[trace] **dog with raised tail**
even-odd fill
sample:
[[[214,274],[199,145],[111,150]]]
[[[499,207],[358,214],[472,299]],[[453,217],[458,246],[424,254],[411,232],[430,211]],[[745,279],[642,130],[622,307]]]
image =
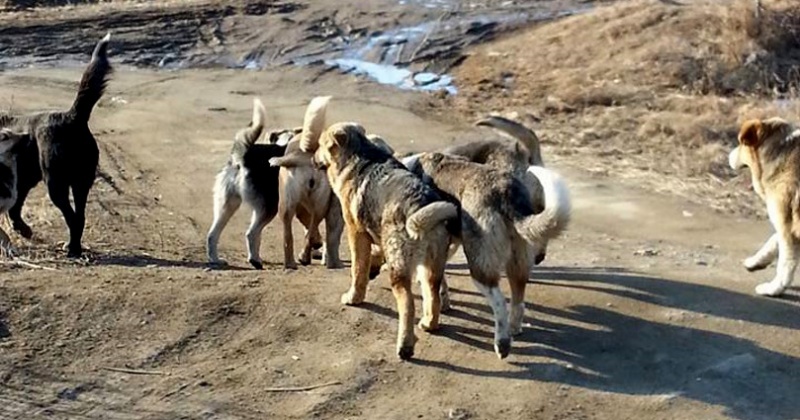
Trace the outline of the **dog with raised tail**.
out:
[[[511,335],[522,333],[522,324],[524,309],[524,295],[531,265],[531,251],[540,243],[559,236],[558,211],[534,206],[527,188],[523,182],[509,172],[497,170],[485,165],[471,162],[465,158],[438,153],[422,153],[408,168],[444,194],[458,201],[461,207],[461,242],[473,280],[492,308],[495,319],[495,351],[500,358],[506,358],[510,351]],[[500,276],[504,270],[508,278],[512,291],[510,323],[504,296],[499,287]],[[548,178],[553,195],[557,197],[559,188],[558,182]],[[451,247],[451,256],[455,249]]]
[[[213,193],[214,207],[214,218],[206,239],[207,256],[210,263],[216,265],[224,264],[218,257],[218,244],[221,233],[244,201],[252,210],[251,223],[245,235],[249,262],[253,267],[260,270],[263,266],[260,251],[262,231],[276,215],[279,198],[278,169],[269,165],[269,159],[283,155],[289,138],[296,134],[299,130],[279,130],[268,133],[270,144],[256,144],[265,132],[266,111],[262,102],[256,97],[253,102],[253,110],[252,119],[248,127],[240,130],[235,134],[234,141],[228,161],[216,177]]]
[[[417,277],[422,285],[423,315],[419,325],[424,331],[433,331],[439,327],[440,300],[439,291],[444,272],[451,235],[460,228],[457,206],[444,200],[435,190],[409,171],[384,148],[369,140],[363,127],[354,123],[338,123],[329,127],[317,138],[310,138],[303,149],[314,152],[313,160],[316,166],[325,170],[332,189],[340,201],[351,253],[351,287],[341,298],[343,305],[358,305],[365,300],[371,257],[372,245],[379,245],[385,257],[394,296],[396,300],[399,318],[397,354],[403,360],[413,357],[416,338],[413,330],[414,312],[414,300],[411,291],[412,277]]]
[[[8,213],[15,231],[25,238],[32,238],[33,231],[22,218],[21,211],[30,190],[43,180],[46,184],[50,200],[61,212],[69,230],[69,240],[65,246],[68,258],[77,258],[82,256],[82,239],[86,222],[85,213],[89,193],[95,181],[99,159],[99,150],[95,139],[88,125],[93,109],[103,95],[112,70],[107,55],[110,32],[96,44],[91,60],[84,72],[79,85],[77,95],[70,109],[66,111],[46,112],[23,116],[0,114],[0,127],[30,134],[16,149],[17,175],[17,200]],[[75,207],[70,203],[70,191]]]

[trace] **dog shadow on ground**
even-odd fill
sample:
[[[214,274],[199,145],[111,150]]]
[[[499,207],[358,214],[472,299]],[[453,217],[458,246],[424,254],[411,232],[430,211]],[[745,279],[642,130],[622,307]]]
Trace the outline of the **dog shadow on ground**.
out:
[[[659,319],[645,319],[618,312],[612,307],[577,305],[564,310],[526,303],[529,327],[514,341],[507,369],[485,370],[451,360],[415,360],[418,365],[474,376],[508,378],[565,384],[599,391],[660,398],[667,401],[678,396],[724,407],[726,414],[735,418],[751,418],[794,419],[800,411],[800,401],[795,395],[800,386],[800,359],[761,347],[758,343],[731,335],[691,327],[693,317],[715,317],[795,330],[800,329],[799,305],[789,301],[767,299],[708,286],[635,274],[614,269],[547,268],[534,270],[530,288],[552,287],[582,289],[615,295],[663,307],[663,311],[648,311],[649,317],[656,313]],[[486,351],[486,358],[494,358],[492,313],[479,293],[454,287],[451,281],[453,309],[444,316],[440,336]],[[373,305],[366,308],[386,316],[396,317],[396,313],[387,307],[377,311]],[[777,332],[791,335],[797,332]]]
[[[160,267],[175,267],[195,269],[203,269],[212,268],[216,270],[235,271],[240,271],[253,270],[253,268],[248,266],[236,266],[228,264],[212,267],[205,261],[201,261],[188,259],[172,259],[156,257],[148,254],[136,253],[128,254],[100,254],[92,258],[92,264],[102,266],[145,267],[153,266]]]

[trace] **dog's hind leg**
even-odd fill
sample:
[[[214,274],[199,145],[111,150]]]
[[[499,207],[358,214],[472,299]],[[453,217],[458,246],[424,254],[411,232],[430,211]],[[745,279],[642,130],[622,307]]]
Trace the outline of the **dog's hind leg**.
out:
[[[475,285],[484,296],[492,309],[495,320],[495,334],[494,343],[495,351],[500,359],[506,358],[510,352],[511,340],[509,333],[508,314],[505,298],[499,287],[499,276],[474,278]]]
[[[218,254],[218,244],[221,233],[225,228],[232,217],[241,205],[242,199],[237,195],[231,195],[215,194],[214,201],[214,219],[211,227],[207,235],[206,248],[207,246],[207,256],[210,263],[215,264],[221,263]]]
[[[22,219],[22,209],[31,188],[25,185],[19,185],[18,183],[17,199],[14,205],[9,209],[8,214],[12,224],[12,228],[20,235],[24,238],[29,239],[33,237],[33,232],[30,226]]]
[[[407,360],[414,356],[414,348],[416,340],[413,329],[415,310],[413,296],[411,290],[412,279],[410,274],[406,268],[396,268],[393,263],[390,267],[390,277],[392,289],[396,302],[399,319],[397,343],[397,353],[401,360]]]
[[[522,323],[524,316],[524,298],[526,285],[529,279],[530,267],[530,250],[527,244],[522,241],[518,241],[512,248],[512,254],[506,265],[506,272],[509,282],[511,291],[510,330],[511,335],[518,335],[522,333]]]
[[[755,254],[744,261],[744,265],[747,270],[751,272],[763,269],[773,262],[778,255],[779,245],[778,246],[779,238],[777,233],[771,236],[759,250]]]
[[[428,255],[426,263],[416,267],[416,275],[420,282],[422,295],[423,311],[423,316],[419,323],[419,327],[424,331],[430,332],[438,329],[441,307],[441,300],[440,289],[444,275],[444,265],[437,262],[435,256]]]
[[[248,250],[248,261],[253,267],[259,270],[263,269],[263,264],[260,255],[260,251],[262,232],[264,228],[275,216],[274,212],[271,213],[264,210],[262,206],[254,206],[254,210],[251,218],[251,222],[246,234],[246,239]]]
[[[69,258],[79,257],[81,253],[80,244],[73,243],[73,234],[75,222],[75,213],[70,204],[69,195],[69,186],[64,183],[58,182],[51,179],[47,183],[49,197],[54,205],[60,210],[70,232],[70,241],[67,245],[68,255]]]
[[[300,264],[305,266],[311,264],[312,257],[312,253],[316,240],[318,243],[319,237],[315,240],[314,236],[319,236],[319,228],[320,220],[315,217],[311,213],[309,222],[309,226],[305,229],[303,250],[298,257]]]
[[[279,212],[283,227],[284,255],[284,267],[287,269],[297,269],[297,265],[294,254],[294,241],[292,229],[292,222],[295,216],[295,212],[293,211],[294,205],[284,207],[284,203],[281,203]]]
[[[85,214],[88,197],[93,181],[87,184],[72,187],[73,200],[75,205],[74,214],[73,225],[70,229],[70,243],[68,246],[68,256],[75,258],[81,257],[82,251],[82,238],[85,226]]]
[[[342,234],[345,226],[339,202],[335,196],[331,195],[331,200],[325,218],[325,230],[326,237],[323,257],[325,266],[330,269],[337,269],[345,267],[340,258],[339,246]],[[372,277],[372,269],[371,267],[369,277]]]

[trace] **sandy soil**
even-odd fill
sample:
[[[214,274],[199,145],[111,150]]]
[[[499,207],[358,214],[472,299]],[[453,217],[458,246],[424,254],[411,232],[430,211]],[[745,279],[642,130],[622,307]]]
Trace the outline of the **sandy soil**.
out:
[[[283,271],[279,224],[267,226],[262,252],[268,268],[259,272],[247,268],[243,234],[249,216],[242,209],[222,236],[221,253],[234,266],[224,271],[206,270],[203,243],[211,218],[211,189],[214,175],[226,159],[234,131],[248,123],[252,96],[264,99],[271,127],[297,126],[309,98],[322,93],[335,95],[330,120],[357,120],[388,139],[399,151],[424,150],[493,134],[463,124],[432,119],[428,96],[312,68],[281,67],[255,71],[208,69],[157,71],[121,66],[91,122],[102,148],[101,167],[110,176],[93,189],[85,242],[91,249],[87,261],[67,262],[57,242],[66,238],[64,223],[39,187],[29,200],[25,215],[37,233],[32,242],[13,238],[32,261],[54,270],[0,269],[0,417],[12,419],[156,419],[375,418],[712,419],[800,419],[800,314],[800,295],[795,288],[782,300],[754,297],[752,288],[773,273],[746,274],[739,261],[757,249],[770,232],[766,222],[723,215],[690,201],[641,189],[634,180],[621,181],[584,170],[586,165],[545,149],[546,162],[567,176],[574,200],[574,223],[566,236],[551,246],[546,263],[534,270],[526,298],[528,325],[506,361],[493,355],[491,310],[473,288],[460,255],[447,269],[455,303],[439,334],[418,333],[417,360],[404,364],[393,355],[396,320],[394,302],[385,274],[371,283],[366,304],[359,308],[341,307],[338,296],[348,287],[348,270],[327,270],[316,264],[290,272]],[[69,106],[80,68],[11,70],[0,73],[0,104],[20,111]],[[269,388],[332,383],[336,384],[305,392],[269,392]]]

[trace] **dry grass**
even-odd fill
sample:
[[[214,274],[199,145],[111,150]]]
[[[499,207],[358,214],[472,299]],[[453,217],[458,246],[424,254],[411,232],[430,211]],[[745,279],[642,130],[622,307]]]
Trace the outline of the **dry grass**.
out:
[[[800,105],[795,99],[800,81],[800,3],[792,0],[764,0],[764,8],[756,19],[753,0],[698,1],[677,5],[655,0],[628,0],[572,17],[538,26],[482,47],[456,71],[462,94],[450,100],[471,119],[486,112],[509,111],[531,112],[544,118],[539,128],[557,153],[569,156],[571,162],[600,159],[603,172],[622,177],[651,178],[654,184],[669,191],[713,198],[716,206],[725,207],[727,202],[739,207],[738,199],[746,200],[753,209],[760,208],[746,190],[740,198],[743,181],[727,168],[726,153],[734,143],[739,124],[748,117],[774,115],[796,119]]]

